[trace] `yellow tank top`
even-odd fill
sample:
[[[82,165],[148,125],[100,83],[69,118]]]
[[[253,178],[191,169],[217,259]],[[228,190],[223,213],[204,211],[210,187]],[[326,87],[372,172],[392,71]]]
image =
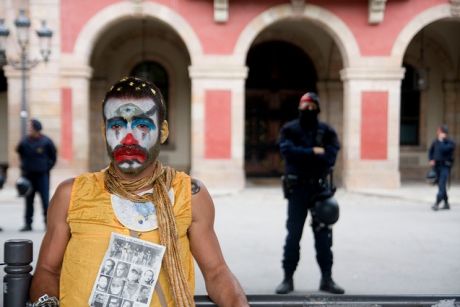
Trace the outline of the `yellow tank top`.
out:
[[[102,172],[84,174],[76,178],[73,185],[67,221],[70,226],[71,236],[65,251],[60,278],[60,302],[62,307],[78,307],[87,306],[93,286],[97,278],[98,271],[109,244],[111,233],[113,232],[129,236],[129,230],[118,221],[112,209],[110,194],[104,188],[104,176]],[[172,184],[172,188],[174,192],[174,212],[178,230],[180,254],[186,277],[192,293],[194,293],[194,261],[191,254],[187,232],[192,220],[191,205],[191,181],[189,176],[181,172],[177,172]],[[157,307],[174,306],[172,292],[169,285],[166,269],[163,264],[150,307]],[[141,233],[139,239],[159,244],[159,233],[157,229],[152,231]]]

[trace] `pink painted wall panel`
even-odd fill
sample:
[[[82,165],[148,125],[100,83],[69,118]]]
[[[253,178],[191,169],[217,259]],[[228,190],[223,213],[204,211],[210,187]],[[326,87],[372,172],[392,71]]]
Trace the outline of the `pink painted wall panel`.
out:
[[[72,160],[73,156],[73,140],[72,136],[73,132],[72,109],[72,92],[71,88],[62,88],[61,91],[61,135],[60,156],[65,160]]]
[[[388,92],[384,91],[367,91],[362,93],[361,124],[361,160],[387,160],[387,155],[388,137],[387,133],[388,121]]]
[[[120,2],[116,0],[100,0],[96,1],[90,0],[61,0],[61,47],[63,52],[72,52],[74,47],[75,42],[82,28],[89,19],[99,11],[110,4]]]
[[[205,158],[210,159],[231,159],[231,92],[228,90],[207,90],[205,96]]]
[[[230,17],[228,22],[224,24],[219,24],[214,22],[214,13],[213,0],[157,0],[151,1],[168,7],[187,20],[199,37],[203,46],[205,53],[214,54],[222,54],[231,53],[239,35],[244,28],[252,19],[263,11],[274,5],[287,2],[282,0],[250,1],[243,0],[231,2],[229,13]],[[109,5],[120,3],[120,0],[100,0],[96,1],[92,0],[61,0],[61,38],[62,50],[65,52],[72,52],[76,40],[81,29],[88,20],[100,10]]]
[[[377,56],[390,55],[394,42],[399,34],[411,19],[425,10],[431,7],[442,4],[448,4],[450,0],[391,0],[386,2],[384,19],[383,22],[377,25],[370,25],[368,22],[368,1],[361,1],[357,0],[351,1],[322,1],[318,0],[309,2],[322,6],[338,16],[346,23],[353,33],[358,43],[362,55],[367,56]]]
[[[347,24],[357,40],[362,55],[369,56],[381,56],[389,54],[396,38],[403,28],[414,16],[431,7],[441,4],[448,4],[450,0],[392,0],[386,2],[385,15],[383,22],[377,25],[368,25],[368,1],[360,0],[341,1],[333,0],[313,0],[306,3],[318,6],[334,14]],[[191,26],[198,36],[206,54],[228,54],[232,52],[239,36],[245,27],[260,14],[272,7],[291,2],[284,0],[235,0],[229,1],[229,22],[222,24],[215,23],[213,19],[213,0],[149,0],[168,7],[184,18]],[[100,10],[109,5],[119,3],[119,0],[61,0],[61,43],[63,52],[72,52],[78,34],[86,22]]]

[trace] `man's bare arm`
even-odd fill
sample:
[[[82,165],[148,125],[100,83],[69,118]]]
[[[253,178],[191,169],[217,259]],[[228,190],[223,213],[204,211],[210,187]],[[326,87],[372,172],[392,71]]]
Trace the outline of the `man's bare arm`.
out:
[[[243,290],[237,280],[231,272],[226,263],[222,254],[218,240],[214,230],[214,204],[207,190],[203,184],[193,178],[192,183],[192,224],[189,230],[189,235],[192,252],[203,274],[205,280],[207,292],[211,299],[219,306],[230,306],[234,307],[249,306]]]
[[[32,302],[36,301],[39,297],[45,294],[59,298],[59,281],[62,262],[66,246],[70,238],[70,231],[69,226],[66,221],[72,187],[74,179],[70,179],[60,184],[51,200],[47,216],[47,230],[42,243],[36,268],[32,281],[30,292],[30,297]]]

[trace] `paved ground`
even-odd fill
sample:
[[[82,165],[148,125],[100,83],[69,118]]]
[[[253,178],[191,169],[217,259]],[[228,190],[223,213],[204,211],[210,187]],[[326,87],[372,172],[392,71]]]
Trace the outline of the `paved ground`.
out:
[[[334,228],[334,279],[351,294],[460,294],[460,185],[451,186],[450,193],[452,210],[433,212],[430,208],[436,189],[423,183],[404,184],[399,190],[345,191],[340,188],[336,195],[341,207],[341,218]],[[246,189],[234,195],[220,191],[213,192],[216,209],[216,220],[215,227],[228,263],[248,294],[271,294],[282,277],[280,263],[285,234],[286,205],[277,183],[250,183]],[[0,225],[4,230],[0,234],[1,242],[11,239],[26,238],[34,241],[34,257],[38,255],[39,244],[44,233],[41,218],[37,216],[33,232],[21,233],[17,230],[22,226],[23,206],[22,199],[17,198],[11,185],[7,185],[0,193]],[[296,294],[317,293],[320,275],[314,256],[312,233],[308,226],[302,240],[302,258],[295,277]],[[202,277],[197,269],[197,294],[205,293]],[[36,202],[37,214],[41,214],[40,205]],[[3,243],[0,250],[3,256]]]

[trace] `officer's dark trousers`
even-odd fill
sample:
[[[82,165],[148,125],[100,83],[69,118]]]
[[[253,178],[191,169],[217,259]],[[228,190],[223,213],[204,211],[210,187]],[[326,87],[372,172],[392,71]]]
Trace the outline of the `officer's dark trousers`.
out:
[[[300,256],[300,242],[304,226],[309,209],[313,204],[309,200],[315,189],[310,186],[303,186],[294,188],[292,193],[288,200],[288,217],[286,225],[288,232],[284,248],[284,258],[282,262],[285,275],[285,277],[292,277],[296,269]],[[316,258],[321,270],[323,277],[330,277],[333,261],[333,255],[331,250],[332,244],[332,229],[325,227],[320,227],[317,221],[313,221],[312,226],[315,242]]]
[[[33,220],[34,210],[34,198],[37,191],[41,198],[45,224],[46,224],[47,212],[49,201],[49,172],[29,172],[24,176],[31,181],[32,187],[32,192],[27,196],[25,200],[26,204],[25,221],[26,225],[31,225]]]
[[[448,201],[447,188],[447,183],[450,171],[450,167],[449,166],[441,165],[436,165],[436,170],[438,178],[438,192],[436,198],[436,203],[439,203],[444,200],[446,202]]]

